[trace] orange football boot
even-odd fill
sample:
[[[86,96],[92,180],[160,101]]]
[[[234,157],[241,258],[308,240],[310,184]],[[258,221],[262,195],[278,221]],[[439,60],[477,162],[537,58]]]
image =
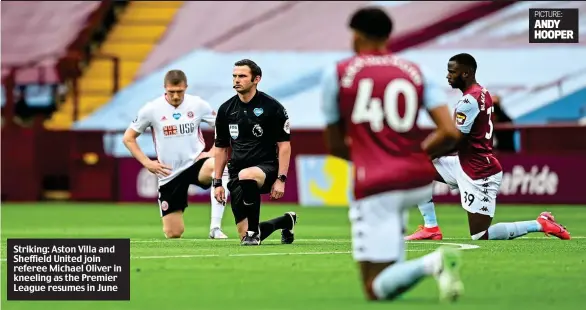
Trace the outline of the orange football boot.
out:
[[[417,231],[414,233],[410,235],[405,237],[405,240],[442,240],[443,236],[439,226],[429,228],[422,225],[419,225]]]
[[[537,219],[537,221],[542,227],[542,229],[546,236],[553,235],[563,240],[571,240],[570,234],[565,227],[561,225],[556,222],[553,215],[549,212],[542,212]]]

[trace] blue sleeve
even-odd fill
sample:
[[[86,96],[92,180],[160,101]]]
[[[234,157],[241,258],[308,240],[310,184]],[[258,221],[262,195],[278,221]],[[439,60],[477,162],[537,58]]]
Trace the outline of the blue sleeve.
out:
[[[321,81],[321,92],[322,90],[321,99],[321,108],[327,125],[329,125],[338,122],[340,118],[340,115],[338,107],[338,96],[339,86],[337,74],[337,70],[335,65],[327,67],[323,74]]]
[[[472,127],[476,118],[480,111],[478,103],[476,99],[472,96],[468,94],[463,97],[458,103],[455,110],[456,118],[456,126],[462,133],[466,134],[470,133]]]
[[[439,83],[440,80],[438,75],[424,67],[420,67],[423,78],[424,88],[423,100],[425,106],[429,111],[440,106],[449,104],[448,103],[447,95]]]

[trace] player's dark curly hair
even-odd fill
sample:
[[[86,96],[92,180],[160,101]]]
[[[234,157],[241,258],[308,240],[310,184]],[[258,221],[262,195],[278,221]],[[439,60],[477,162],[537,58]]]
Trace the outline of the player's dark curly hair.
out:
[[[473,71],[471,72],[476,72],[477,68],[477,63],[473,56],[469,54],[465,53],[461,53],[456,55],[455,55],[450,58],[449,61],[455,61],[458,65],[462,65],[467,67],[471,69]]]
[[[262,78],[262,71],[260,67],[253,61],[249,59],[243,59],[238,61],[233,65],[238,66],[247,66],[249,67],[251,71],[252,79],[253,81],[256,77],[257,76],[261,76]]]
[[[355,12],[351,17],[349,23],[350,28],[357,31],[374,40],[385,40],[389,38],[393,29],[393,23],[390,17],[383,9],[376,7],[364,7]]]

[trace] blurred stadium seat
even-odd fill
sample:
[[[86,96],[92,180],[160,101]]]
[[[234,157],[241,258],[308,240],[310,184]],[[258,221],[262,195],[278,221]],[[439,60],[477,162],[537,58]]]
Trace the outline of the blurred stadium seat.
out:
[[[163,93],[162,79],[168,69],[182,69],[188,74],[188,93],[201,96],[216,108],[235,93],[231,86],[231,71],[235,61],[246,58],[255,60],[264,69],[260,88],[280,100],[288,110],[297,146],[294,152],[307,153],[306,143],[311,154],[323,155],[320,133],[325,122],[318,110],[320,92],[319,81],[324,68],[351,54],[347,24],[348,15],[358,7],[374,3],[383,6],[393,17],[396,27],[390,45],[391,50],[428,67],[436,72],[435,80],[443,85],[452,105],[460,95],[449,87],[445,80],[446,61],[454,54],[465,52],[473,54],[479,63],[478,80],[493,93],[501,96],[503,109],[517,123],[541,123],[585,119],[586,91],[586,31],[581,31],[581,43],[569,45],[527,44],[527,9],[536,7],[579,8],[584,29],[586,7],[583,2],[455,1],[373,1],[317,2],[293,1],[207,2],[170,1],[28,2],[2,2],[2,77],[6,78],[10,67],[17,66],[14,96],[7,96],[6,89],[1,90],[3,113],[7,98],[17,102],[23,84],[27,106],[44,109],[54,103],[55,85],[60,85],[57,93],[67,92],[66,100],[45,124],[47,131],[37,135],[35,140],[16,150],[3,151],[3,161],[9,161],[12,172],[3,172],[3,176],[19,173],[23,175],[37,174],[54,188],[67,188],[65,180],[75,180],[74,174],[87,168],[79,158],[87,149],[101,156],[130,157],[121,140],[121,133],[136,116],[137,111],[142,105]],[[540,150],[537,142],[547,135],[550,142],[562,149],[580,148],[573,142],[554,141],[563,129],[556,131],[526,129],[524,145]],[[116,172],[107,173],[120,163],[101,158],[95,169],[106,179],[117,177]],[[139,144],[148,156],[156,155],[149,133],[139,137]],[[29,132],[2,136],[13,144],[30,139]],[[55,149],[50,154],[26,156],[49,146]],[[424,113],[420,125],[431,125],[428,115]],[[213,139],[213,131],[204,131],[205,139]],[[20,183],[40,185],[31,178]],[[25,191],[14,184],[14,193]],[[27,189],[24,197],[37,190]],[[28,163],[37,160],[36,167]]]
[[[349,219],[361,221],[360,203],[348,213],[354,198],[355,171],[362,171],[351,162],[329,155],[324,138],[320,80],[325,67],[353,54],[347,17],[360,6],[376,4],[390,12],[396,26],[389,47],[393,52],[435,71],[434,81],[442,85],[452,106],[462,98],[462,92],[450,88],[446,80],[448,58],[459,53],[471,53],[478,62],[477,80],[495,96],[493,109],[480,108],[492,117],[486,135],[502,167],[495,220],[512,236],[542,229],[533,220],[547,209],[572,232],[572,240],[557,242],[538,233],[513,241],[471,240],[459,190],[440,182],[433,182],[433,199],[445,240],[399,243],[405,258],[418,258],[411,264],[385,269],[396,276],[389,281],[377,276],[382,286],[398,286],[402,293],[409,275],[428,273],[434,255],[426,255],[440,246],[466,251],[462,270],[467,294],[454,308],[541,309],[551,305],[564,310],[584,308],[586,231],[586,193],[581,178],[586,171],[586,2],[572,1],[146,1],[104,0],[96,1],[2,1],[0,117],[1,229],[0,260],[8,293],[0,308],[13,309],[73,309],[75,304],[39,300],[33,304],[10,302],[14,299],[46,299],[38,292],[51,291],[49,298],[85,299],[96,285],[102,299],[116,299],[130,287],[132,302],[82,303],[89,309],[289,309],[369,309],[356,274],[362,267],[350,263],[352,251],[365,252],[352,239],[370,234],[349,227]],[[188,75],[188,93],[200,96],[216,108],[235,94],[231,76],[234,63],[247,57],[258,63],[264,73],[259,87],[286,106],[292,129],[286,191],[279,201],[263,195],[262,219],[294,212],[301,216],[294,245],[281,245],[282,233],[274,232],[260,249],[241,249],[230,208],[239,191],[232,191],[223,207],[213,202],[212,190],[190,185],[187,190],[188,210],[171,221],[184,218],[185,234],[181,239],[168,240],[160,225],[162,208],[176,202],[161,198],[158,177],[131,155],[121,139],[143,104],[165,93],[163,78],[168,69],[181,69]],[[580,44],[528,44],[529,8],[577,8],[580,13]],[[448,304],[433,302],[440,293],[428,281],[403,297],[388,294],[397,309],[448,309]],[[420,211],[413,207],[402,226],[390,220],[389,232],[375,236],[376,241],[393,245],[391,231],[412,231],[422,221]],[[152,160],[159,159],[150,128],[136,139],[142,151]],[[101,243],[96,248],[76,245],[46,252],[46,242],[76,239],[86,245],[90,240]],[[214,131],[203,123],[199,135],[208,151],[215,140]],[[209,231],[219,221],[230,240],[209,240]],[[404,193],[399,190],[375,215],[389,213]],[[379,161],[380,172],[405,176],[405,167],[391,167]],[[489,200],[476,190],[461,196],[469,203]],[[114,239],[125,240],[131,249],[102,244]],[[387,113],[393,110],[386,95],[378,101]],[[427,113],[422,113],[418,125],[432,126]],[[41,274],[45,267],[34,264],[53,261],[48,274]],[[375,122],[376,112],[370,103],[366,114]],[[24,245],[37,240],[45,243],[43,247]],[[80,281],[72,269],[85,269]],[[492,185],[483,182],[485,195]],[[73,254],[59,259],[58,252]],[[394,307],[387,300],[380,307]],[[84,267],[74,263],[84,258]],[[272,225],[283,228],[277,219]]]
[[[79,80],[79,94],[78,101],[79,119],[83,119],[109,100],[118,90],[125,87],[133,81],[136,73],[144,60],[166,31],[168,24],[172,21],[178,9],[183,5],[182,1],[151,2],[147,1],[131,1],[118,16],[118,20],[108,34],[97,52],[105,57],[93,58]],[[74,95],[70,94],[61,109],[55,113],[51,119],[45,123],[47,127],[53,129],[69,129],[73,123]]]
[[[224,2],[187,2],[178,13],[174,21],[169,27],[165,36],[149,56],[141,67],[139,76],[145,76],[178,59],[198,49],[210,49],[217,52],[238,52],[242,51],[317,52],[347,51],[349,34],[346,28],[348,14],[357,8],[370,3],[365,1],[323,2],[264,2],[260,1],[242,2],[228,1]],[[405,49],[405,36],[420,40],[429,32],[446,32],[460,23],[508,5],[508,3],[494,5],[490,3],[474,1],[419,2],[415,1],[382,1],[376,3],[384,6],[393,16],[396,25],[394,49]],[[196,35],[185,29],[196,29]],[[242,10],[246,10],[250,14],[242,15]]]
[[[65,56],[69,44],[73,42],[79,32],[84,26],[90,14],[98,8],[99,2],[74,1],[64,2],[34,1],[12,1],[2,3],[2,27],[1,32],[3,41],[10,44],[3,44],[2,53],[2,76],[6,74],[9,67],[38,63],[37,66],[47,67],[44,77],[39,76],[39,71],[34,69],[21,71],[17,75],[17,84],[37,83],[41,79],[48,83],[57,83],[59,79],[55,66],[60,57]]]
[[[24,99],[28,108],[32,111],[41,111],[48,113],[53,111],[56,98],[53,90],[64,81],[58,69],[58,63],[62,58],[67,56],[69,48],[87,24],[89,18],[100,6],[100,2],[72,1],[68,2],[28,1],[2,2],[2,40],[7,43],[2,45],[2,79],[6,78],[11,68],[19,68],[14,78],[18,88],[24,86]],[[4,90],[2,88],[2,107],[6,106]],[[16,88],[14,92],[20,92]]]
[[[580,30],[586,25],[586,2],[566,1],[530,1],[517,3],[481,19],[477,20],[462,28],[438,37],[419,46],[417,53],[424,53],[417,61],[424,61],[423,58],[430,59],[431,54],[442,53],[447,50],[449,54],[464,49],[475,55],[479,63],[479,80],[493,92],[506,97],[503,106],[517,123],[545,123],[555,119],[563,119],[567,121],[574,121],[582,117],[580,110],[586,102],[586,58],[579,55],[586,54],[586,32],[580,31],[580,43],[576,44],[529,44],[527,36],[527,13],[530,8],[579,8]]]
[[[167,34],[145,61],[139,73],[143,78],[121,92],[105,107],[76,125],[77,129],[123,129],[134,116],[132,111],[159,94],[159,85],[165,70],[184,67],[190,79],[190,93],[200,95],[215,107],[234,94],[228,79],[233,62],[241,58],[252,58],[266,70],[260,87],[272,94],[288,108],[295,128],[320,128],[324,125],[320,113],[309,113],[318,101],[318,85],[320,74],[324,66],[350,54],[342,42],[346,42],[348,34],[344,29],[345,16],[362,3],[346,2],[328,6],[315,3],[292,4],[255,2],[256,12],[250,19],[262,20],[254,23],[247,19],[235,26],[228,27],[224,19],[230,19],[244,4],[227,4],[215,8],[206,3],[185,3]],[[458,96],[457,92],[450,90],[443,76],[446,61],[451,55],[461,52],[464,47],[476,56],[480,64],[479,79],[494,93],[507,97],[503,105],[513,118],[523,120],[523,116],[551,103],[584,87],[586,75],[580,73],[586,65],[576,67],[576,61],[585,50],[574,46],[528,45],[526,35],[526,13],[528,8],[542,5],[533,1],[513,4],[474,20],[459,29],[441,35],[401,52],[405,56],[433,68],[438,73],[437,80],[446,86],[446,91],[454,99]],[[458,3],[440,2],[427,4],[406,1],[387,8],[397,17],[398,31],[394,38],[416,37],[430,25],[441,25],[443,20],[469,11],[476,3]],[[201,28],[201,25],[209,25],[211,30],[191,40],[181,40],[186,28]],[[321,30],[312,32],[302,27],[288,27],[306,11],[312,13],[304,15],[304,21]],[[559,53],[561,47],[567,57],[551,62],[552,55]],[[222,10],[221,18],[211,17],[214,9]],[[319,24],[322,15],[328,15],[328,25]],[[519,62],[515,56],[526,55],[528,61]],[[420,124],[429,126],[430,120],[423,116]],[[273,17],[266,21],[260,18],[264,13]],[[263,40],[253,40],[263,32]],[[548,6],[555,6],[554,2],[542,2]],[[457,13],[447,9],[458,6]],[[561,7],[572,5],[567,2],[562,2]],[[563,83],[563,94],[557,87]],[[504,75],[501,68],[509,68]],[[282,64],[296,64],[288,67]],[[394,50],[402,49],[393,45]],[[537,73],[547,71],[547,75]]]
[[[119,130],[126,127],[138,108],[161,93],[160,83],[166,70],[177,68],[185,70],[189,78],[189,93],[200,95],[216,108],[228,98],[234,95],[229,79],[233,63],[242,58],[253,58],[263,69],[261,88],[285,103],[294,122],[293,128],[323,128],[323,121],[319,113],[307,113],[315,108],[318,97],[314,87],[318,84],[323,67],[351,54],[347,43],[350,35],[346,28],[347,16],[366,2],[345,2],[225,2],[221,3],[189,2],[182,7],[164,37],[145,61],[140,70],[141,79],[116,95],[108,104],[87,118],[78,122],[73,128]],[[383,3],[396,19],[397,28],[391,48],[397,52],[421,42],[431,27],[438,33],[450,30],[459,19],[466,20],[496,10],[501,7],[486,8],[486,3],[471,1],[426,2],[400,1]],[[207,31],[192,35],[185,29],[200,29],[205,27]],[[244,18],[239,18],[244,7],[254,13]],[[326,24],[322,16],[329,16]],[[289,98],[297,99],[289,104]]]

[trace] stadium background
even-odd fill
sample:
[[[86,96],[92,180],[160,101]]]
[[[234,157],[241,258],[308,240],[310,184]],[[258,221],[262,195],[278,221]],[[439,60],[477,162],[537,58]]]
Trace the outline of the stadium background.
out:
[[[260,65],[264,73],[260,88],[283,102],[291,119],[293,154],[286,194],[282,202],[314,207],[325,206],[347,206],[350,199],[350,167],[346,162],[326,156],[321,134],[325,124],[319,110],[319,77],[324,67],[350,54],[349,35],[346,26],[348,14],[369,1],[327,2],[202,2],[76,1],[60,2],[35,1],[31,2],[2,2],[2,201],[33,201],[50,200],[120,202],[143,202],[155,209],[156,179],[135,161],[121,143],[121,135],[141,105],[162,93],[163,74],[170,69],[178,68],[186,71],[189,81],[188,93],[201,96],[216,108],[234,93],[231,87],[231,71],[234,61],[248,57]],[[454,104],[460,93],[449,88],[444,78],[447,58],[463,51],[473,54],[479,63],[478,80],[494,94],[501,97],[502,110],[511,120],[497,119],[497,148],[505,170],[499,204],[563,204],[586,205],[586,196],[582,179],[586,170],[586,32],[580,31],[580,44],[528,44],[528,8],[580,8],[581,31],[585,22],[586,3],[566,1],[524,2],[453,1],[435,2],[397,1],[378,3],[388,9],[395,21],[396,29],[392,38],[391,50],[434,69]],[[459,202],[458,194],[438,184],[435,191],[438,202]],[[149,156],[155,156],[150,134],[145,134],[138,141]],[[209,202],[209,194],[193,187],[189,198],[194,202]],[[208,145],[213,141],[212,130],[203,127],[204,135]],[[421,124],[428,127],[431,120],[424,114]]]
[[[347,17],[358,7],[374,2],[259,2],[154,2],[123,1],[1,2],[2,119],[1,140],[1,204],[0,280],[2,309],[164,309],[266,309],[297,310],[320,309],[361,310],[367,307],[359,283],[358,269],[352,261],[347,207],[350,196],[350,168],[346,162],[326,156],[322,138],[323,120],[319,111],[319,76],[325,67],[350,54],[350,35],[346,28]],[[551,211],[572,234],[572,241],[562,241],[535,233],[513,241],[471,241],[457,194],[436,184],[437,215],[445,240],[407,243],[407,254],[411,259],[433,251],[440,244],[465,250],[462,273],[467,295],[450,309],[551,309],[583,309],[585,289],[586,209],[586,68],[586,2],[547,1],[535,2],[506,1],[376,2],[388,9],[397,24],[390,49],[433,69],[453,104],[461,94],[449,88],[444,78],[448,58],[463,51],[473,54],[479,63],[478,80],[501,99],[502,113],[495,113],[497,153],[505,169],[495,223],[534,219],[543,211]],[[264,241],[262,247],[240,247],[229,207],[224,213],[223,227],[229,240],[209,240],[210,208],[209,193],[191,189],[191,204],[184,217],[186,230],[182,239],[165,240],[156,202],[156,179],[131,158],[121,142],[121,136],[141,105],[163,92],[162,78],[168,69],[182,69],[189,75],[189,93],[201,96],[216,107],[234,94],[231,84],[232,63],[243,58],[254,59],[265,72],[259,88],[283,102],[291,119],[293,155],[285,195],[282,201],[263,204],[261,219],[275,217],[293,209],[299,216],[294,245],[281,245],[278,231]],[[10,282],[7,261],[7,238],[131,238],[131,302],[18,302],[4,297]],[[580,44],[528,44],[528,8],[580,8]],[[434,280],[427,279],[395,304],[367,304],[374,308],[423,310],[438,305]],[[149,133],[138,138],[142,148],[151,156],[155,155]],[[422,221],[416,208],[410,211],[409,233]],[[212,143],[213,131],[202,128],[208,145]],[[424,112],[421,125],[431,125]]]

